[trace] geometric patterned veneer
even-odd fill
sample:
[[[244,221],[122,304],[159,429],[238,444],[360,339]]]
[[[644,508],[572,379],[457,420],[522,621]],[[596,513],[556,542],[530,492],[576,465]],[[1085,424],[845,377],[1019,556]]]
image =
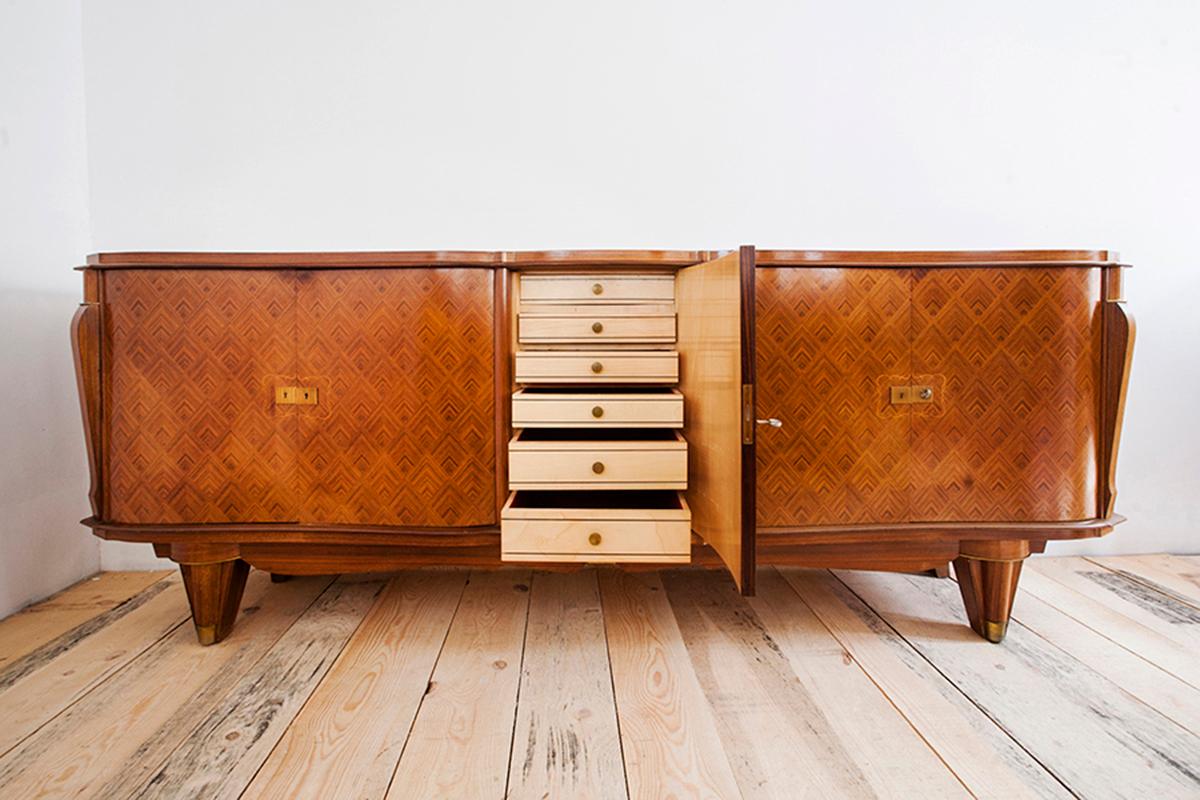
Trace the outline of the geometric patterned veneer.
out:
[[[886,269],[782,267],[757,270],[757,393],[759,416],[781,417],[783,429],[761,429],[757,441],[757,519],[762,528],[867,522],[1081,520],[1097,515],[1097,378],[1100,370],[1100,283],[1098,270],[1066,267]],[[888,386],[908,383],[934,386],[934,402],[927,405],[890,405]]]
[[[133,523],[290,521],[297,519],[295,418],[284,416],[274,404],[275,377],[287,374],[295,360],[295,280],[289,272],[262,270],[114,270],[106,274],[104,303],[109,334],[106,351],[108,429],[107,515],[114,521]]]
[[[909,515],[909,406],[891,406],[887,386],[906,381],[910,362],[910,279],[908,270],[779,267],[756,270],[756,401],[758,416],[782,418],[783,428],[760,427],[757,436],[757,520],[762,527],[904,521]]]
[[[319,405],[299,408],[301,521],[382,525],[469,526],[496,523],[494,350],[492,269],[404,269],[400,270],[331,270],[302,273],[299,294],[299,384],[318,387]]]
[[[487,525],[495,522],[492,288],[491,269],[330,270],[121,270],[106,273],[105,289],[108,434],[107,517],[117,523],[212,522],[307,522],[437,526]],[[275,385],[317,385],[319,402],[316,406],[274,405]]]
[[[1058,266],[1054,268],[932,269],[914,271],[913,334],[914,383],[936,382],[936,404],[910,407],[913,411],[912,453],[913,519],[1041,521],[1080,520],[1097,515],[1097,425],[1101,291],[1099,270]]]

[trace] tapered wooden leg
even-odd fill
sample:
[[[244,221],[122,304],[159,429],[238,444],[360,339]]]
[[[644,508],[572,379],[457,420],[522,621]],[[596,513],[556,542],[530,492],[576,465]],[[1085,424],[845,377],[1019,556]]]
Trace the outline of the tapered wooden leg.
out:
[[[1030,553],[1029,543],[1024,541],[961,542],[959,556],[954,562],[956,576],[970,625],[980,636],[994,643],[1002,641],[1006,633],[1023,561]]]
[[[231,631],[237,616],[249,569],[249,563],[238,559],[228,561],[199,563],[181,563],[180,568],[191,608],[193,621],[200,645],[211,645],[224,639]]]

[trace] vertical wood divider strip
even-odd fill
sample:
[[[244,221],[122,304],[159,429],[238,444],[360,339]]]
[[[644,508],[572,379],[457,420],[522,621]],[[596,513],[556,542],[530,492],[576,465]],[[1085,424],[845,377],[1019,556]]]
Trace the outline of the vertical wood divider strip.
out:
[[[495,524],[499,524],[501,511],[506,501],[508,484],[507,476],[508,444],[511,434],[511,393],[513,389],[510,374],[512,343],[509,270],[501,265],[492,270],[494,297],[493,304],[494,332],[495,442]]]
[[[756,450],[757,389],[756,378],[756,338],[755,246],[744,245],[739,248],[740,291],[741,362],[742,384],[751,386],[749,415],[751,422],[749,441],[743,439],[741,465],[741,574],[739,583],[742,595],[753,596],[756,588],[756,529],[757,523],[756,500],[757,467]]]

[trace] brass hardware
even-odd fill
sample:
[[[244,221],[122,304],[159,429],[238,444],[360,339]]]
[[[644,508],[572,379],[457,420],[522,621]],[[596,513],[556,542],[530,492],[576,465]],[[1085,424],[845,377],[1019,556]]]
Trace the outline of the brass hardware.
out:
[[[766,419],[757,419],[756,421],[758,425],[768,425],[774,428],[783,428],[783,422],[776,418],[768,418]]]
[[[215,644],[217,639],[216,634],[216,625],[196,625],[195,629],[200,646],[209,646]]]
[[[742,444],[753,444],[756,419],[754,411],[754,388],[752,384],[743,384],[742,389]]]
[[[910,385],[908,386],[891,386],[889,390],[890,394],[890,403],[894,405],[919,404],[932,402],[934,393],[933,388],[927,385]]]
[[[594,462],[592,465],[592,472],[598,475],[603,473],[605,469],[605,465],[601,462]]]
[[[591,364],[591,371],[598,374],[603,371],[603,366],[602,362],[596,361]]]
[[[598,418],[602,417],[604,412],[603,408],[600,406],[594,406],[591,411],[593,417]]]
[[[599,283],[594,283],[591,290],[594,295],[599,295],[603,293],[603,286]]]
[[[593,332],[597,334],[602,333],[604,329],[604,325],[598,321],[593,323],[591,327]]]
[[[275,405],[316,405],[318,401],[318,392],[316,387],[279,386],[275,388]]]
[[[589,533],[588,542],[593,546],[597,546],[602,542],[602,537],[600,533],[596,532]]]
[[[984,628],[984,638],[990,642],[995,643],[1000,643],[1005,637],[1007,626],[1007,621],[1003,622],[985,620],[983,624]]]

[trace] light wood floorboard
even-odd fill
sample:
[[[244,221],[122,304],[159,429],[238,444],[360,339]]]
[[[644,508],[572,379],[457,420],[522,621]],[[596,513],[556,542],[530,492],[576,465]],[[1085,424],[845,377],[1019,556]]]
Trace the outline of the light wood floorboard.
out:
[[[391,800],[398,798],[460,797],[503,797],[509,770],[521,664],[528,611],[531,573],[527,571],[503,570],[471,574],[386,796]]]
[[[466,583],[467,572],[427,571],[401,574],[389,584],[305,706],[290,726],[245,793],[243,798],[304,798],[383,797],[422,699]]]
[[[252,572],[238,623],[228,640],[206,649],[196,643],[176,573],[104,573],[0,622],[0,797],[340,798],[977,797],[1200,797],[1200,558],[1179,556],[1031,559],[1023,576],[1007,640],[992,646],[968,630],[953,580],[882,573],[766,568],[759,571],[757,597],[742,598],[722,572],[685,569],[636,572],[587,568],[568,572],[417,570],[398,574],[299,579],[272,585],[264,573]]]
[[[1200,789],[1200,738],[1170,722],[1155,710],[1019,623],[1011,624],[1003,646],[976,648],[977,637],[962,626],[959,592],[952,582],[911,576],[837,572],[838,577],[883,618],[1066,786],[1084,796],[1183,797]],[[1140,777],[1136,788],[1120,794],[1113,791],[1137,773]],[[1149,762],[1159,765],[1153,771],[1144,768]]]
[[[84,580],[0,622],[0,677],[12,663],[89,621],[118,607],[170,573],[162,571],[148,572],[105,572]]]

